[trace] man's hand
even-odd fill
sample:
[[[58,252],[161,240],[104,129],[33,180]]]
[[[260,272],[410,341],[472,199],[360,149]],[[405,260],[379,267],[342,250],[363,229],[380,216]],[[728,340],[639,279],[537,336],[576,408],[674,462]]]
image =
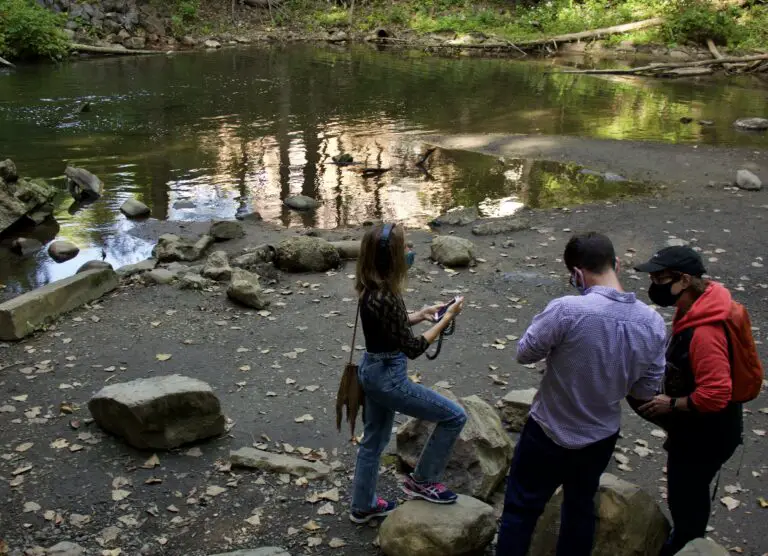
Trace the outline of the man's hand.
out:
[[[649,401],[640,406],[638,410],[643,416],[649,419],[659,416],[667,414],[672,412],[671,401],[672,398],[663,394],[659,394]]]

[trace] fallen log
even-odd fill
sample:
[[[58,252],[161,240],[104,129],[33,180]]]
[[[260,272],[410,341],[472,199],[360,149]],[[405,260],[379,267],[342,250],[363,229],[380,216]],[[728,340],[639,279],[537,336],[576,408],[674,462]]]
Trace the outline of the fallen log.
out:
[[[0,58],[0,64],[4,65],[11,68],[15,67],[15,65],[9,61],[1,57]]]
[[[141,55],[158,54],[158,51],[152,50],[136,50],[114,47],[103,47],[88,45],[74,43],[70,45],[70,49],[74,51],[102,54],[119,55]]]
[[[548,44],[553,43],[574,42],[586,39],[595,39],[600,37],[626,33],[662,25],[666,19],[659,17],[605,28],[591,30],[545,38],[519,42],[515,45],[522,49],[531,48]]]
[[[712,39],[707,39],[706,43],[708,48],[708,49],[714,58],[719,60],[725,57],[720,53],[720,52]],[[729,70],[733,69],[733,65],[729,64],[723,64],[724,69]]]
[[[595,74],[618,75],[634,75],[648,73],[663,73],[669,70],[683,68],[690,68],[705,67],[719,65],[745,63],[768,60],[768,54],[739,57],[725,57],[718,59],[696,61],[692,62],[670,63],[658,63],[626,69],[594,69],[572,70],[563,70],[557,73],[576,74]]]

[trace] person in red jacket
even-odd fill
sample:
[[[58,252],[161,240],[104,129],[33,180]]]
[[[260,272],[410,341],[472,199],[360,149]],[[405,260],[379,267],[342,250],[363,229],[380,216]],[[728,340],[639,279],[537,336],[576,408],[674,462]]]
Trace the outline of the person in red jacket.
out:
[[[702,278],[706,271],[699,253],[688,247],[669,247],[658,252],[648,262],[635,267],[638,271],[650,273],[651,283],[648,292],[651,302],[663,307],[676,306],[671,338],[666,353],[667,364],[663,393],[638,406],[640,414],[666,429],[668,436],[664,446],[667,451],[668,502],[674,527],[661,555],[669,556],[677,553],[691,540],[705,535],[711,507],[710,490],[711,482],[742,441],[742,404],[732,402],[732,385],[729,344],[724,323],[731,310],[732,298],[728,290],[720,284]]]

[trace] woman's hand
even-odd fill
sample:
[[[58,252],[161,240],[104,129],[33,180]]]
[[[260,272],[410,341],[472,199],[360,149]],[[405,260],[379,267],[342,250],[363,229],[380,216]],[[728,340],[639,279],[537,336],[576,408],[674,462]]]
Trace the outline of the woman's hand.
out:
[[[451,305],[447,310],[446,315],[450,316],[451,319],[455,318],[459,314],[460,314],[463,309],[464,297],[463,296],[456,298],[456,302]]]
[[[422,322],[423,321],[436,322],[435,316],[446,304],[439,304],[437,305],[430,306],[424,307],[420,312]]]

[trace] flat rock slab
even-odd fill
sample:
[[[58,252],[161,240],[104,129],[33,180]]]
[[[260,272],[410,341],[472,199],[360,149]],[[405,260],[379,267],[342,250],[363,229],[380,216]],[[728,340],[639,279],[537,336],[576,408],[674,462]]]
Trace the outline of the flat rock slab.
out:
[[[385,519],[381,526],[379,535],[380,547],[386,556],[466,556],[483,553],[483,549],[490,543],[496,533],[497,525],[493,507],[471,497],[459,496],[456,503],[438,507],[426,501],[410,501],[403,504]]]
[[[521,432],[528,418],[531,406],[538,389],[534,388],[529,389],[517,390],[510,391],[498,402],[497,406],[500,410],[501,416],[506,425],[508,430],[515,432]]]
[[[699,538],[688,543],[681,551],[677,552],[675,556],[729,556],[729,552],[722,546],[709,539]]]
[[[490,220],[475,225],[472,229],[472,233],[475,235],[483,236],[522,231],[529,228],[529,224],[523,219],[516,217],[502,218]]]
[[[164,234],[158,238],[158,242],[155,248],[156,256],[159,262],[163,262],[184,261],[189,262],[198,260],[204,255],[206,251],[214,242],[214,238],[206,234],[195,240],[180,237],[174,234]]]
[[[91,260],[83,264],[77,271],[77,273],[85,272],[91,270],[103,269],[107,269],[112,270],[113,268],[111,264],[105,261],[101,260]]]
[[[88,303],[117,288],[119,283],[116,273],[108,268],[84,272],[56,281],[0,304],[0,340],[18,340],[30,334],[40,326],[62,314]]]
[[[118,268],[116,272],[121,278],[125,278],[144,272],[149,271],[155,268],[158,260],[151,258],[138,263],[126,265]]]
[[[279,269],[288,272],[324,272],[339,266],[341,260],[338,250],[329,242],[320,238],[304,236],[298,236],[282,240],[276,248],[275,264]]]
[[[480,217],[477,207],[469,207],[465,208],[461,208],[453,209],[433,220],[432,224],[436,226],[448,225],[451,226],[464,226],[472,223]]]
[[[232,466],[250,468],[279,473],[285,473],[309,479],[315,479],[327,476],[331,473],[331,469],[328,465],[318,462],[310,462],[299,458],[276,454],[249,447],[245,447],[230,453],[230,461]]]
[[[140,449],[172,449],[184,444],[222,434],[225,430],[225,419],[218,399],[209,385],[203,381],[179,375],[168,375],[109,385],[97,393],[89,402],[88,407],[96,423],[105,430],[123,438],[130,445]]]
[[[209,556],[292,556],[286,550],[280,547],[261,547],[263,548],[249,549],[244,549],[231,552],[216,554]]]

